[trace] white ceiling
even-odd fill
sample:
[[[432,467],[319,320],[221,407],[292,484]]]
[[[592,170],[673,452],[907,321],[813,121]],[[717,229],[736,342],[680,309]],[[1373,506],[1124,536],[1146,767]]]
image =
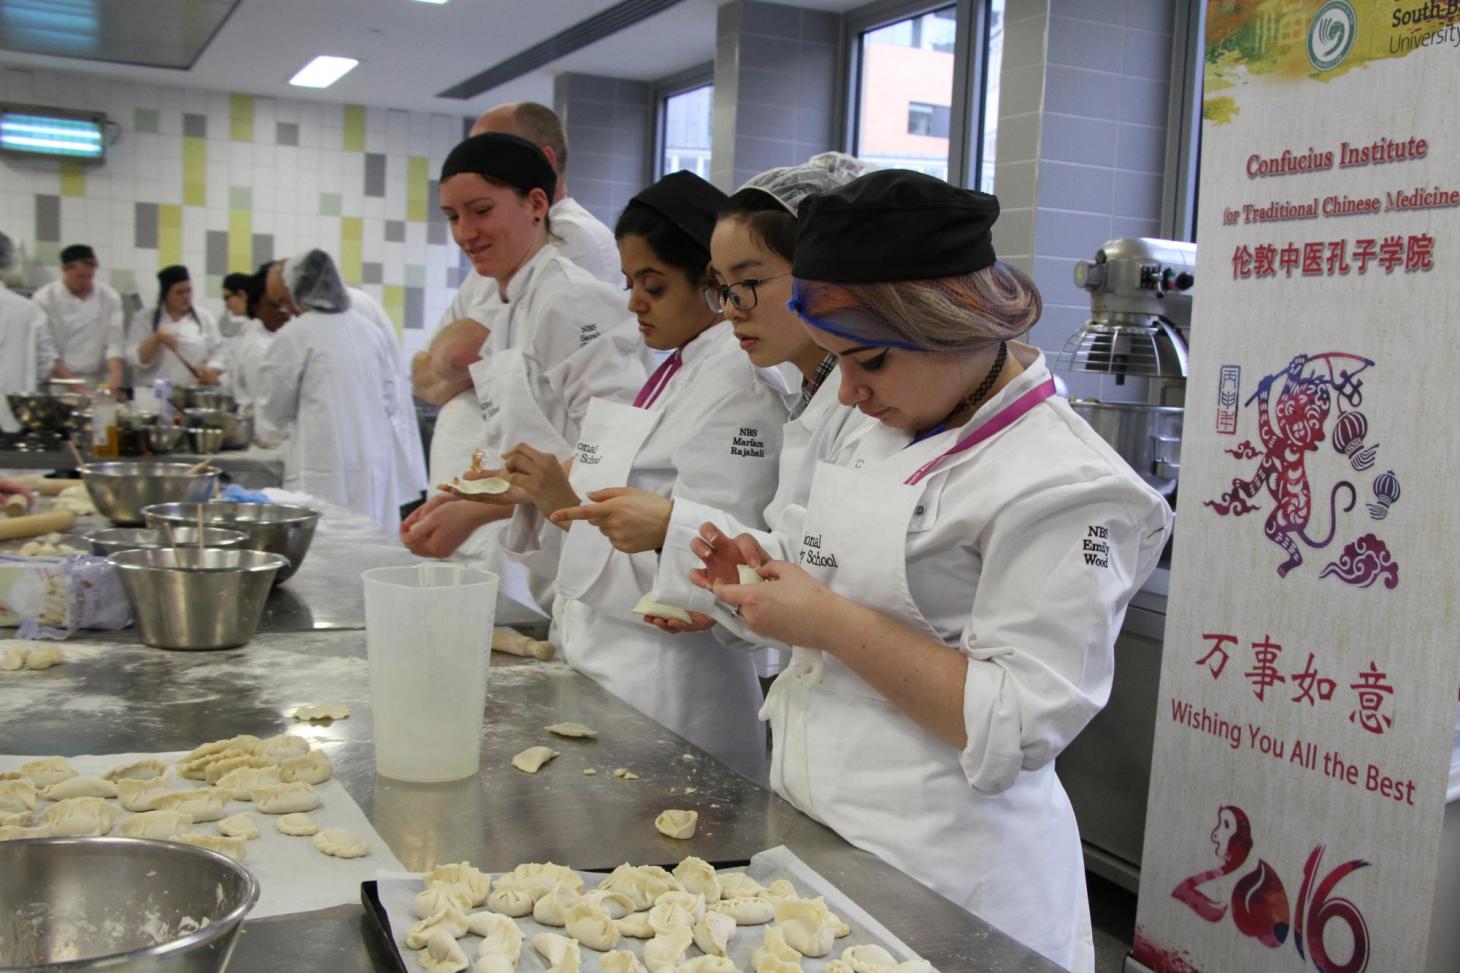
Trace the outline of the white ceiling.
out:
[[[716,0],[686,0],[624,31],[582,49],[546,67],[467,101],[436,98],[435,94],[614,5],[615,0],[454,0],[442,5],[403,0],[242,0],[190,71],[178,71],[5,51],[4,62],[10,66],[28,65],[171,85],[469,115],[508,100],[533,100],[552,104],[552,76],[569,71],[646,80],[667,76],[714,59]],[[362,63],[329,90],[291,88],[286,79],[317,53],[356,57]],[[798,0],[797,7],[843,11],[861,5],[862,0]],[[154,29],[165,34],[169,25],[158,22]]]

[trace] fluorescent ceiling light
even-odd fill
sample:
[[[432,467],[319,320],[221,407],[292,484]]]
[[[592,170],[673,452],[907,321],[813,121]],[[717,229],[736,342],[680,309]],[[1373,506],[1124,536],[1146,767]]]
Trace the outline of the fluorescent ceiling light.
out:
[[[316,57],[297,72],[289,81],[291,85],[314,88],[326,88],[330,86],[355,67],[360,61],[352,58],[320,55]]]
[[[449,2],[449,0],[417,0],[417,2],[421,2],[440,5]]]

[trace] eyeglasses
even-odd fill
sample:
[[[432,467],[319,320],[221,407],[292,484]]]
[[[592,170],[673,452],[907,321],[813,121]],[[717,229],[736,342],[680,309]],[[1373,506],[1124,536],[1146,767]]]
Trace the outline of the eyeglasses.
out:
[[[721,286],[707,286],[704,290],[704,296],[709,309],[716,313],[722,313],[729,305],[740,311],[748,311],[757,306],[758,300],[757,288],[761,285],[790,275],[790,271],[760,279],[746,279]]]

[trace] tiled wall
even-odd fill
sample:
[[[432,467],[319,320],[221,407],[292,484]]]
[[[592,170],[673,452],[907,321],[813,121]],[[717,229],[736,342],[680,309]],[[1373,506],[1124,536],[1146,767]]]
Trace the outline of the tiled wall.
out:
[[[1033,275],[1045,299],[1045,312],[1031,339],[1048,352],[1057,352],[1089,316],[1089,298],[1072,282],[1075,260],[1091,258],[1104,241],[1123,236],[1159,236],[1173,19],[1171,0],[1010,0],[1006,25],[995,188],[1005,206],[994,242],[1000,253]],[[1076,393],[1126,399],[1140,393],[1137,382],[1117,389],[1111,380],[1077,376],[1070,385]]]
[[[156,299],[155,271],[174,262],[188,265],[208,307],[221,308],[220,279],[230,271],[250,271],[262,262],[317,246],[334,254],[346,279],[377,297],[395,321],[409,350],[419,347],[452,298],[460,277],[458,254],[439,210],[434,176],[447,152],[461,138],[462,120],[456,117],[155,86],[46,71],[0,70],[0,99],[41,106],[102,111],[122,127],[102,166],[5,157],[0,163],[0,211],[4,230],[27,249],[26,283],[33,288],[56,277],[59,248],[73,242],[89,242],[99,253],[103,279],[149,303]]]
[[[753,175],[773,167],[798,164],[816,154],[836,147],[836,103],[840,86],[838,73],[841,18],[837,14],[751,0],[736,0],[718,8],[711,171],[712,181],[724,191],[732,191]]]
[[[647,82],[571,73],[555,77],[554,108],[564,125],[568,143],[567,193],[611,228],[627,202],[650,182],[654,108],[650,86]]]

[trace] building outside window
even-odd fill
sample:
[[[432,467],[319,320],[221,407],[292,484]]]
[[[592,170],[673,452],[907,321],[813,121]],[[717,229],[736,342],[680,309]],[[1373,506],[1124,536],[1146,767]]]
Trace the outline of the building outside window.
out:
[[[662,102],[662,151],[660,175],[687,169],[707,180],[710,175],[713,85],[705,85],[667,95]]]

